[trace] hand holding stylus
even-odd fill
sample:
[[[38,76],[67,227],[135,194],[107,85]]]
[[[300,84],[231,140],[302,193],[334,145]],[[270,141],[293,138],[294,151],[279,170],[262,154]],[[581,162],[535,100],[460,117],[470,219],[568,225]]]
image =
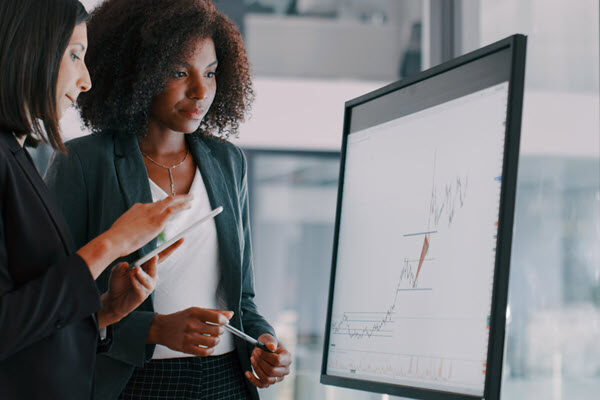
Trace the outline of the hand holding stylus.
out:
[[[285,376],[289,374],[292,361],[291,355],[274,337],[269,334],[264,334],[258,337],[258,341],[262,342],[271,352],[264,351],[256,346],[251,354],[251,363],[254,370],[254,374],[250,371],[245,372],[246,378],[254,385],[260,388],[265,388],[275,383],[283,380]]]
[[[201,357],[210,356],[214,351],[215,346],[219,343],[225,330],[223,326],[227,325],[234,312],[194,307],[170,314],[156,314],[151,324],[146,343],[161,344],[173,350]]]

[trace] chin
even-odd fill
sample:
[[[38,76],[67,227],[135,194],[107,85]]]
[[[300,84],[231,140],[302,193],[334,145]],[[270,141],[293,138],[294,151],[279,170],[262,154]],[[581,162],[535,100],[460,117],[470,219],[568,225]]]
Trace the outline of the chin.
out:
[[[200,126],[200,121],[199,121],[195,123],[193,123],[181,124],[176,130],[182,133],[187,134],[196,132]]]

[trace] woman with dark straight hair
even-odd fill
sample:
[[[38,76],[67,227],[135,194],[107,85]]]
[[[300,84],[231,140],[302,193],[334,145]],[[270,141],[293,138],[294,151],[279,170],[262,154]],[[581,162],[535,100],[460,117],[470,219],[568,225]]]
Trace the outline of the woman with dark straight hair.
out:
[[[107,351],[111,344],[111,325],[119,321],[147,298],[156,285],[156,257],[140,267],[129,271],[127,263],[119,263],[111,271],[106,292],[100,296],[94,280],[115,260],[136,251],[160,233],[169,217],[189,207],[190,197],[180,196],[151,204],[135,204],[113,223],[77,248],[58,206],[39,175],[24,145],[47,141],[55,150],[66,151],[60,136],[59,119],[67,108],[75,102],[79,94],[91,88],[90,76],[83,61],[87,47],[86,10],[77,0],[13,0],[0,2],[0,399],[90,399],[92,394],[96,351]],[[178,242],[159,256],[164,259],[182,242]],[[75,188],[82,183],[74,178],[69,185]],[[74,199],[85,204],[86,198]]]

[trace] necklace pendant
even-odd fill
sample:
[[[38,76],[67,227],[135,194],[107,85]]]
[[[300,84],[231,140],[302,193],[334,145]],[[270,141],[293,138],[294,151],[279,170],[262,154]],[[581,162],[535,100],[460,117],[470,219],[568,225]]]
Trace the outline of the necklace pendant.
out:
[[[168,168],[169,178],[170,179],[171,193],[172,197],[175,197],[176,194],[174,180],[172,174],[171,168]]]

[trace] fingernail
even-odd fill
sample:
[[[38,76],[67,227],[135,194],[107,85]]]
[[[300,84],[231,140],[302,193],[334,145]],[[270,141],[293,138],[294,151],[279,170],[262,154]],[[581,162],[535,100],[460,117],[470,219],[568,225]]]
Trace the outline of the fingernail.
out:
[[[266,346],[269,350],[274,351],[275,349],[275,345],[271,343],[267,344],[266,345]]]

